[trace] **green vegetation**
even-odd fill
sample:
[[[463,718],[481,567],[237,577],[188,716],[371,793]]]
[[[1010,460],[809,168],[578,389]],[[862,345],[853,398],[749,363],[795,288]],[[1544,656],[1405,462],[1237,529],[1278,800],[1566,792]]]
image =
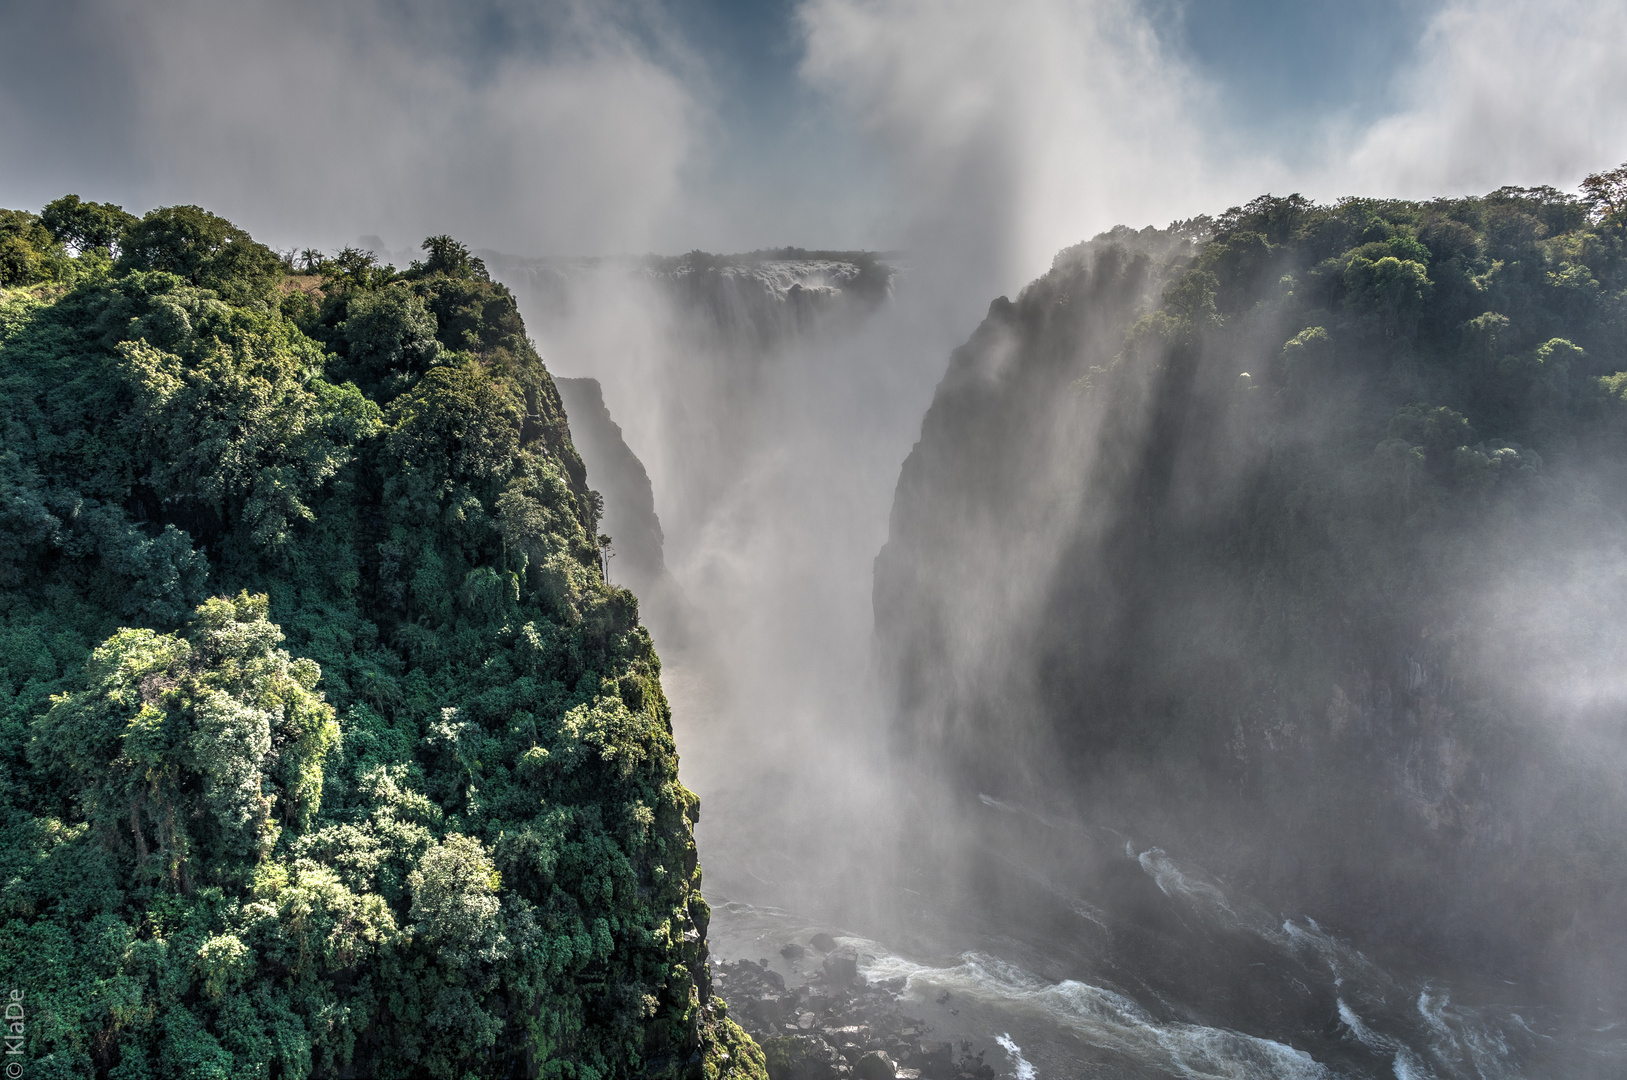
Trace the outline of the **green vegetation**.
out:
[[[1125,478],[1101,481],[1123,512],[1109,529],[1108,561],[1129,610],[1113,658],[1051,684],[1088,695],[1104,722],[1063,736],[1076,752],[1155,763],[1193,806],[1213,805],[1220,791],[1239,794],[1263,842],[1241,865],[1348,928],[1550,977],[1560,986],[1603,977],[1627,952],[1618,914],[1627,889],[1627,803],[1619,794],[1619,704],[1577,691],[1620,659],[1619,538],[1627,528],[1627,405],[1620,392],[1627,363],[1627,169],[1590,178],[1582,199],[1541,187],[1420,203],[1353,199],[1318,207],[1296,198],[1264,198],[1223,215],[1191,264],[1173,269],[1162,312],[1135,325],[1119,361],[1097,379],[1109,415],[1101,448],[1139,447],[1144,454]],[[1086,635],[1085,616],[1076,591],[1053,611],[1068,635]],[[1287,872],[1273,848],[1295,850],[1298,868]],[[1146,404],[1147,427],[1133,431],[1134,402]]]
[[[1193,257],[1164,265],[1162,302],[1128,329],[1119,355],[1084,379],[1086,401],[1107,405],[1095,482],[1119,510],[1108,541],[1114,574],[1145,602],[1173,591],[1215,596],[1237,621],[1215,641],[1216,624],[1178,628],[1138,616],[1140,701],[1122,711],[1115,730],[1079,732],[1082,741],[1143,754],[1207,758],[1211,764],[1254,756],[1292,717],[1324,714],[1329,686],[1392,678],[1384,652],[1409,656],[1419,669],[1396,681],[1401,699],[1435,695],[1452,682],[1461,729],[1498,722],[1488,712],[1536,708],[1485,656],[1485,589],[1514,573],[1553,570],[1619,532],[1627,417],[1619,389],[1627,363],[1627,217],[1616,203],[1627,184],[1627,169],[1590,178],[1582,200],[1551,189],[1505,188],[1484,197],[1416,202],[1349,199],[1324,207],[1296,197],[1265,197],[1221,215]],[[1223,675],[1213,666],[1219,654],[1242,655],[1259,666]],[[1066,276],[1039,282],[1024,303],[1041,303]],[[1270,787],[1274,779],[1256,772],[1246,783]],[[1116,474],[1130,446],[1136,465]]]
[[[762,1077],[762,1056],[711,997],[693,828],[698,800],[681,786],[659,665],[632,594],[604,583],[596,539],[599,501],[586,486],[557,395],[508,294],[458,242],[432,237],[423,260],[401,273],[361,252],[303,253],[304,275],[227,221],[194,206],[159,209],[140,219],[69,195],[36,214],[0,210],[0,938],[0,982],[25,992],[29,1076]]]

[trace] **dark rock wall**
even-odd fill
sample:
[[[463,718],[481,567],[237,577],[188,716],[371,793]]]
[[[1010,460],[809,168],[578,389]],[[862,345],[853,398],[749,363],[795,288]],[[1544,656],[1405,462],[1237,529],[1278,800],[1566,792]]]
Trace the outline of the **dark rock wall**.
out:
[[[1488,597],[1511,595],[1504,582],[1575,564],[1615,520],[1587,509],[1617,483],[1615,420],[1582,398],[1617,363],[1606,316],[1579,313],[1545,292],[1461,295],[1468,255],[1436,255],[1409,321],[1353,286],[1364,236],[1397,245],[1446,229],[1415,204],[1394,204],[1384,228],[1279,199],[1299,225],[1223,222],[1214,241],[1191,230],[1120,230],[1066,253],[1014,302],[1001,298],[952,361],[899,480],[888,543],[876,560],[874,594],[880,666],[894,696],[900,752],[973,800],[978,792],[1131,828],[1347,932],[1496,965],[1522,966],[1592,987],[1615,983],[1598,958],[1618,948],[1624,886],[1607,822],[1624,820],[1610,755],[1580,752],[1530,684],[1545,678],[1529,622],[1490,631]],[[1589,343],[1561,406],[1537,391],[1501,390],[1474,366],[1471,316],[1494,303],[1527,311],[1532,355],[1550,333]],[[1462,471],[1482,459],[1539,460],[1505,433],[1546,439],[1546,487],[1512,479],[1474,488]],[[1476,431],[1435,450],[1412,425],[1420,401]],[[1488,199],[1451,210],[1487,234],[1476,256],[1490,266],[1505,206]],[[1506,257],[1556,266],[1561,256],[1530,244]],[[1545,212],[1537,198],[1517,211],[1534,222]],[[1396,471],[1399,452],[1420,472]]]
[[[665,565],[663,550],[664,535],[656,512],[650,479],[643,464],[623,440],[621,428],[608,413],[598,381],[591,378],[560,378],[555,381],[572,426],[573,440],[588,470],[588,483],[604,496],[604,514],[600,525],[612,539],[607,569],[611,580],[639,596],[643,618],[663,642],[682,646],[689,632],[686,622],[687,601]]]

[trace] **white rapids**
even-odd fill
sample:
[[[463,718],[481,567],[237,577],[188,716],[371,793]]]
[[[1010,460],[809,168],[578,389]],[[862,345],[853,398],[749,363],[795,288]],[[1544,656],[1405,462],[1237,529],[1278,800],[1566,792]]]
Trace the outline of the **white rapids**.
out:
[[[1319,1061],[1309,1050],[1242,1031],[1171,1019],[1172,1011],[1157,991],[1132,991],[1105,977],[1047,979],[985,947],[934,959],[906,956],[877,940],[809,922],[788,911],[714,898],[713,954],[725,958],[774,957],[781,945],[824,930],[857,955],[859,971],[867,980],[897,989],[906,1009],[925,1018],[935,1038],[962,1041],[994,1052],[985,1061],[1010,1080],[1073,1077],[1173,1077],[1182,1080],[1302,1080],[1393,1075],[1398,1080],[1558,1080],[1562,1073],[1528,1069],[1519,1048],[1554,1041],[1509,1005],[1459,1003],[1445,986],[1393,974],[1309,918],[1283,919],[1156,847],[1139,851],[1129,842],[1125,852],[1166,896],[1205,925],[1261,942],[1282,964],[1321,982],[1337,1011],[1327,1019],[1336,1045],[1350,1048],[1342,1060]],[[1040,884],[1094,930],[1115,931],[1111,913],[1046,881]],[[810,975],[793,961],[772,961],[790,983]],[[1611,1059],[1622,1046],[1614,1042],[1588,1051],[1593,1060]]]

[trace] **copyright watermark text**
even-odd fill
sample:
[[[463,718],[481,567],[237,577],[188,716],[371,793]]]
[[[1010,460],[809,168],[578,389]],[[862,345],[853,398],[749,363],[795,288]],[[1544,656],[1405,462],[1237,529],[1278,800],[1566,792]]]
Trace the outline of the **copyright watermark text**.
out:
[[[3,1022],[0,1027],[3,1032],[4,1049],[0,1056],[4,1058],[4,1064],[0,1071],[7,1080],[18,1080],[23,1074],[23,1063],[20,1059],[24,1053],[26,1030],[26,1013],[23,1002],[24,996],[22,990],[14,989],[8,992],[3,1011]]]

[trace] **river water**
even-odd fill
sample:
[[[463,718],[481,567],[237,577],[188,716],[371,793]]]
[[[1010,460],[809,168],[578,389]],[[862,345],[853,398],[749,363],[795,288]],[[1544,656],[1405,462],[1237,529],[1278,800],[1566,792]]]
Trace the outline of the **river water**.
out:
[[[1000,852],[1019,850],[1010,826],[1031,827],[1016,809],[986,796],[981,800],[995,827],[982,835],[984,874],[1004,879],[1005,887],[992,903],[981,877],[958,891],[905,868],[885,887],[894,894],[891,910],[846,908],[864,927],[836,925],[771,902],[778,892],[808,901],[810,880],[790,881],[778,859],[712,847],[707,893],[714,910],[710,936],[714,958],[766,960],[793,984],[817,971],[817,957],[787,961],[779,950],[823,930],[860,955],[860,971],[872,982],[903,979],[907,1011],[928,1021],[934,1039],[970,1044],[1003,1077],[1177,1077],[1198,1080],[1305,1080],[1338,1077],[1456,1080],[1607,1078],[1627,1075],[1627,1021],[1605,1010],[1583,1017],[1558,1015],[1543,1005],[1544,992],[1493,975],[1437,972],[1416,957],[1368,955],[1303,914],[1280,914],[1193,864],[1112,830],[1078,825],[1080,874],[1040,875]],[[829,913],[843,907],[814,900],[807,905]],[[832,897],[852,888],[829,881]]]

